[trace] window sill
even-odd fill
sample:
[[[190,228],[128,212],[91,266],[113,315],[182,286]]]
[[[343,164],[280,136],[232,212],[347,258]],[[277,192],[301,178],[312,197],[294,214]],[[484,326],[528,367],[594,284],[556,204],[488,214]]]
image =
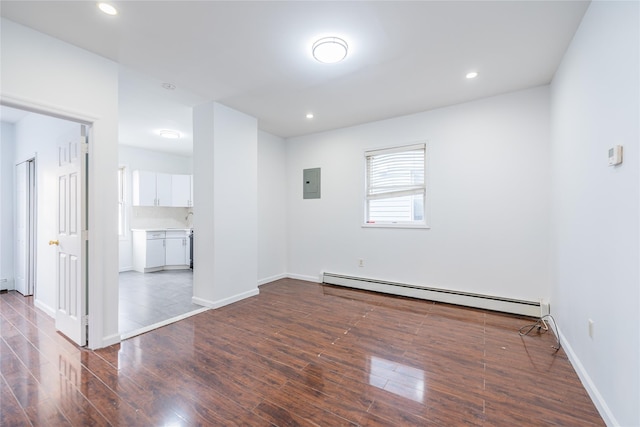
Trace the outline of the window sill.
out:
[[[364,223],[361,228],[391,228],[414,229],[430,229],[430,226],[425,224],[410,224],[388,223]]]

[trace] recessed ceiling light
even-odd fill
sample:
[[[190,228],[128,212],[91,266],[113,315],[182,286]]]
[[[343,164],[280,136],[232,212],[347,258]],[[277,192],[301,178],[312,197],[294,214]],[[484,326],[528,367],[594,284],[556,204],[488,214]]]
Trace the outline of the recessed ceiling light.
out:
[[[174,130],[169,130],[163,129],[158,132],[160,136],[164,137],[165,138],[176,139],[181,137],[179,136],[181,136],[179,132]]]
[[[176,86],[175,85],[171,83],[165,82],[166,83],[162,83],[162,87],[167,90],[175,90],[176,88]]]
[[[337,37],[324,37],[315,42],[312,47],[312,53],[314,58],[320,62],[325,63],[336,63],[341,61],[346,57],[348,50],[348,46],[345,41]]]
[[[98,5],[99,9],[106,14],[111,15],[117,15],[118,12],[116,8],[112,5],[108,3],[100,2]]]
[[[472,79],[477,77],[478,76],[478,72],[477,72],[473,71],[475,72],[470,72],[466,74],[466,78],[468,79]]]
[[[314,114],[312,113],[307,113],[306,116],[307,119],[312,119],[314,116]]]

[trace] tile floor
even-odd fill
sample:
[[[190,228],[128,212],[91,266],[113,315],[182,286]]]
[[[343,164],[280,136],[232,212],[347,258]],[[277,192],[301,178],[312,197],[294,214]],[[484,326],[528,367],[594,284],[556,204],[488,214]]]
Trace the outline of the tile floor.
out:
[[[119,276],[119,330],[120,334],[128,333],[159,322],[202,308],[201,306],[191,303],[193,276],[192,270],[167,270],[151,273],[141,273],[133,271],[122,272]]]

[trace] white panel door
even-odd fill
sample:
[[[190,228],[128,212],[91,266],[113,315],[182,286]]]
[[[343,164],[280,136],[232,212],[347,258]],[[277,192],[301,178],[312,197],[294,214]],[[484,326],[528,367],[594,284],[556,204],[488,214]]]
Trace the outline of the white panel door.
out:
[[[27,215],[28,209],[28,166],[27,161],[16,165],[16,204],[15,208],[16,220],[15,225],[16,229],[15,234],[15,276],[15,289],[24,295],[27,295],[28,257],[28,244],[28,219]]]
[[[80,345],[86,345],[87,339],[87,330],[84,320],[86,313],[86,270],[84,261],[86,256],[86,232],[85,183],[87,158],[85,137],[75,137],[64,142],[58,148],[58,201],[57,224],[57,240],[50,241],[50,245],[57,245],[57,300],[55,324],[57,329],[73,341]]]
[[[33,295],[34,291],[35,277],[35,185],[35,158],[16,165],[16,182],[15,193],[16,197],[15,216],[15,258],[14,263],[15,287],[23,296]]]

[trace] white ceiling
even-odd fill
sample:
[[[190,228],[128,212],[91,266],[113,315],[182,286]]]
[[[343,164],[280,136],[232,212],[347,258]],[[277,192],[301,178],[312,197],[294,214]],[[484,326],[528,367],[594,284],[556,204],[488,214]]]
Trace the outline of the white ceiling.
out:
[[[589,4],[582,1],[348,1],[113,1],[120,13],[114,17],[101,13],[92,1],[3,1],[0,15],[111,59],[123,65],[120,83],[120,142],[187,154],[191,149],[191,107],[211,99],[258,118],[260,129],[287,138],[413,113],[549,83]],[[342,36],[351,48],[346,60],[338,64],[320,64],[311,57],[310,46],[318,37],[329,35]],[[152,132],[164,127],[177,128],[186,135],[178,143],[161,141]],[[475,80],[465,80],[465,74],[473,69],[481,73]],[[162,82],[174,83],[178,89],[169,92],[161,87]],[[316,115],[312,121],[304,117],[309,111]]]

